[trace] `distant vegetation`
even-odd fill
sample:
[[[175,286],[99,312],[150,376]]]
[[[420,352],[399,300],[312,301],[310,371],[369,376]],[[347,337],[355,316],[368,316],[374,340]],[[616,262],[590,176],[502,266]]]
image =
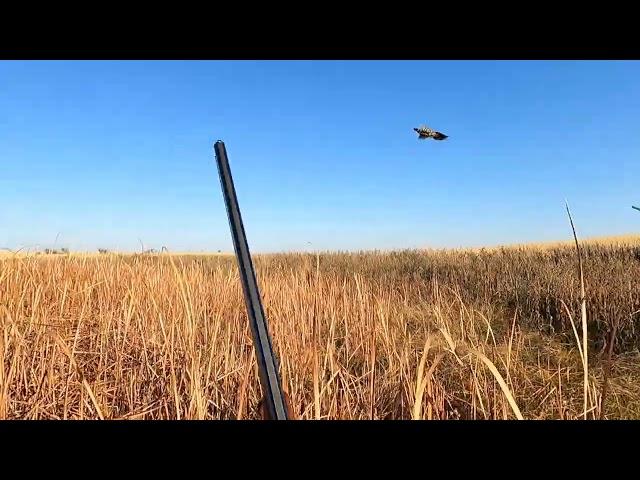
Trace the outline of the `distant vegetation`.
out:
[[[68,255],[70,251],[66,248],[55,249],[49,248],[45,248],[43,252],[44,254],[51,255]]]

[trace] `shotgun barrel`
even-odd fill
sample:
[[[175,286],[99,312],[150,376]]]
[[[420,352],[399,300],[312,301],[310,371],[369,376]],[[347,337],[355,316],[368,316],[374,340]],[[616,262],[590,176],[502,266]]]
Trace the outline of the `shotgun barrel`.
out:
[[[224,142],[218,140],[214,145],[214,150],[233,241],[234,247],[244,294],[259,370],[259,375],[263,398],[263,408],[269,419],[278,420],[288,420],[287,410],[279,376],[277,358],[274,354],[254,269],[246,237]]]

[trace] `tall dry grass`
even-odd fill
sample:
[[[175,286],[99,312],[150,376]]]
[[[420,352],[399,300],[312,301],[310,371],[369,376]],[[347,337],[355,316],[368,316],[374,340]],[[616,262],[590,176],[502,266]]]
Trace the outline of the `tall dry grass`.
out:
[[[618,335],[608,373],[606,403],[602,404],[604,358],[591,346],[585,360],[583,339],[573,337],[572,320],[581,318],[575,252],[566,248],[548,250],[520,249],[471,252],[410,252],[306,255],[302,254],[259,256],[255,262],[274,346],[280,359],[282,379],[297,415],[305,419],[505,419],[638,418],[640,411],[640,384],[634,311],[640,310],[640,291],[632,280],[640,273],[638,246],[585,246],[583,253],[589,344],[602,349],[612,321],[619,318]],[[41,257],[7,257],[0,261],[0,418],[109,419],[229,419],[257,417],[258,377],[235,260],[228,257],[162,256]]]

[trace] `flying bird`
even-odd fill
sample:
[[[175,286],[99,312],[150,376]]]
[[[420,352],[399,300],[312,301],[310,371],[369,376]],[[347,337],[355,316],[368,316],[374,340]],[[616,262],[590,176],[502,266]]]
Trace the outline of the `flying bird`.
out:
[[[442,133],[425,126],[421,126],[418,128],[414,128],[414,131],[418,133],[418,138],[422,140],[432,138],[435,140],[443,140],[449,137]]]
[[[640,211],[640,208],[635,206],[632,206],[633,209]]]

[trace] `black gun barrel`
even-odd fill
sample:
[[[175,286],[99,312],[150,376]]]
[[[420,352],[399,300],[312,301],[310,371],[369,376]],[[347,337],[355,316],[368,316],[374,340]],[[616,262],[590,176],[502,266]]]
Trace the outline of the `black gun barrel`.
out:
[[[259,374],[264,403],[267,412],[270,419],[279,420],[288,420],[287,412],[279,375],[277,359],[274,354],[254,269],[246,237],[224,142],[218,140],[214,145],[214,150],[233,241],[234,247],[239,269],[259,370]]]

